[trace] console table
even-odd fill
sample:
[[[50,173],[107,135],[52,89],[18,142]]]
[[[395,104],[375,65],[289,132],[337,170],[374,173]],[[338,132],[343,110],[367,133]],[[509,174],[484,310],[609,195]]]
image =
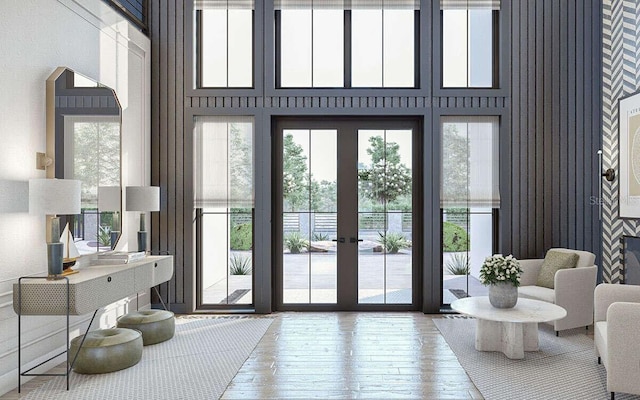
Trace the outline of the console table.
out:
[[[78,274],[71,275],[58,280],[48,280],[44,277],[21,277],[17,283],[13,285],[13,307],[18,316],[18,389],[20,393],[20,377],[25,376],[35,376],[43,374],[30,374],[29,372],[67,352],[67,369],[65,374],[44,374],[67,376],[67,391],[69,387],[69,374],[74,362],[69,360],[68,351],[70,336],[69,315],[81,315],[93,312],[93,316],[87,328],[87,333],[99,309],[129,296],[156,286],[171,279],[174,271],[173,256],[148,256],[143,259],[125,264],[103,265],[94,265],[80,269]],[[21,373],[21,317],[26,315],[67,315],[67,337],[66,350]]]

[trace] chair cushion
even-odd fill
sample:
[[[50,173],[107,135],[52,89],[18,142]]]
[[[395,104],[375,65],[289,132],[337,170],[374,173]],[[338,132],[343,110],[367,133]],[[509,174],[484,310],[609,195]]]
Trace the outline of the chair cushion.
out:
[[[547,288],[538,286],[520,286],[518,289],[518,296],[524,298],[539,300],[554,304],[555,302],[555,290]]]
[[[552,289],[554,288],[554,281],[555,273],[560,269],[575,268],[579,257],[576,253],[553,250],[549,250],[546,254],[539,273],[536,285]]]

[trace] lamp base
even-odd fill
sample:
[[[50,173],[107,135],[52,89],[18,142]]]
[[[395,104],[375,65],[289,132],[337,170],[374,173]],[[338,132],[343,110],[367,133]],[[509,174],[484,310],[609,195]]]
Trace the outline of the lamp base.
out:
[[[139,252],[144,251],[146,254],[147,249],[146,244],[147,246],[147,232],[145,231],[138,231],[137,235],[138,243],[138,250]]]
[[[61,279],[61,275],[63,271],[63,257],[64,245],[60,242],[55,243],[47,243],[48,270],[48,278],[53,280],[57,279]]]

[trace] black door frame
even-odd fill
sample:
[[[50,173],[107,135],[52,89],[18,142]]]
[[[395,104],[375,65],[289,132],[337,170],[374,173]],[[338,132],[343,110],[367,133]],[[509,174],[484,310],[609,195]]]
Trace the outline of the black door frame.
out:
[[[424,144],[423,116],[355,117],[316,116],[312,117],[284,117],[272,116],[272,232],[273,254],[272,261],[273,305],[275,311],[398,311],[423,310],[423,234],[424,230],[423,217],[424,192],[423,183],[423,154]],[[283,254],[281,250],[283,241],[282,200],[282,152],[283,138],[281,134],[283,129],[338,129],[338,128],[355,130],[362,129],[411,129],[413,133],[412,146],[412,179],[413,185],[412,212],[412,273],[412,304],[357,304],[357,293],[348,293],[355,283],[351,280],[343,281],[338,280],[338,298],[336,304],[283,304]],[[345,305],[344,298],[349,298],[353,303]]]

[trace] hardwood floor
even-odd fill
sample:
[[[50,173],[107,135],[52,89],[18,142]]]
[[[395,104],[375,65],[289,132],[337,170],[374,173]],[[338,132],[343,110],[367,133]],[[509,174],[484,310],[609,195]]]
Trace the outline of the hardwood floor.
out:
[[[418,312],[407,313],[284,313],[280,314],[223,394],[222,399],[255,399],[368,398],[387,399],[395,398],[418,399],[481,399],[481,395],[470,380],[432,321],[432,317]]]
[[[222,395],[222,399],[345,399],[483,399],[481,395],[460,365],[431,319],[444,317],[439,315],[426,315],[419,312],[373,313],[332,312],[328,313],[279,313],[269,329]],[[3,396],[0,399],[19,399],[41,384],[47,378],[37,378],[23,386],[21,397],[15,390]]]

